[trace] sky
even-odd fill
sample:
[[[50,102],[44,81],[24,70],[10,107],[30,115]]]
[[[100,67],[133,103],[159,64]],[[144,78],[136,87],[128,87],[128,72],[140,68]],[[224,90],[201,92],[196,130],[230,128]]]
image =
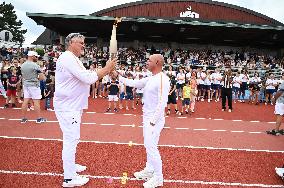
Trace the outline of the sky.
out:
[[[63,14],[76,15],[88,15],[97,11],[114,6],[137,1],[135,0],[76,0],[14,0],[0,0],[1,5],[5,1],[5,3],[11,3],[14,7],[19,21],[20,19],[23,23],[22,28],[27,29],[27,33],[25,35],[25,40],[24,45],[28,45],[37,39],[38,36],[44,31],[45,27],[36,24],[33,20],[26,16],[26,12],[33,13]],[[214,0],[217,1],[235,5],[249,9],[257,12],[272,18],[283,23],[284,23],[284,13],[283,9],[284,5],[284,0]]]

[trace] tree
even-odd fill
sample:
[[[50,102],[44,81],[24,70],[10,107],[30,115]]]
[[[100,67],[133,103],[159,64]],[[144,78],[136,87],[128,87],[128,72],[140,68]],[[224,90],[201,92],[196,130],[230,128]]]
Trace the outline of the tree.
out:
[[[17,15],[15,14],[14,7],[10,2],[10,4],[6,4],[4,1],[1,5],[0,3],[0,31],[5,30],[7,30],[11,32],[13,36],[13,37],[12,41],[17,42],[19,42],[21,45],[24,41],[24,34],[28,31],[25,29],[21,29],[22,23],[22,21],[21,20],[17,21]]]

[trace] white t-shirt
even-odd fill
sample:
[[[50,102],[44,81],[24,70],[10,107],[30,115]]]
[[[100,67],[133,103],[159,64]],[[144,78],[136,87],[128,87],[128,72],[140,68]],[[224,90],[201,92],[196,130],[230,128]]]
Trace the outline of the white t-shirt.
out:
[[[205,82],[204,81],[206,77],[206,75],[203,71],[202,73],[201,71],[200,76],[199,84],[204,84]]]
[[[207,75],[204,81],[204,85],[210,86],[211,84],[211,80],[210,75]]]
[[[233,87],[235,87],[240,88],[240,84],[242,81],[241,76],[240,78],[240,74],[239,76],[235,76],[233,79]]]
[[[183,73],[178,73],[176,79],[177,79],[177,83],[180,84],[184,84],[185,82],[185,74]]]
[[[167,76],[163,73],[158,73],[158,74],[145,78],[139,80],[135,80],[124,78],[120,76],[119,79],[122,82],[131,87],[138,88],[144,88],[143,95],[144,104],[143,107],[143,118],[150,118],[151,122],[155,124],[159,119],[164,118],[164,110],[167,105],[168,98],[168,94],[170,90],[170,80],[168,76]],[[161,77],[162,79],[162,85],[161,82]]]
[[[86,70],[81,61],[70,51],[66,51],[60,56],[56,64],[55,88],[54,99],[53,104],[54,102],[54,109],[57,111],[77,111],[88,108],[88,100],[90,88],[90,85],[96,82],[98,79],[97,73],[93,71]]]
[[[211,79],[213,84],[219,84],[220,85],[221,84],[222,76],[220,73],[217,73],[215,72],[211,74]]]
[[[278,84],[277,80],[271,79],[267,79],[266,82],[266,86],[267,84],[266,89],[275,89],[275,86],[273,86]]]
[[[242,82],[247,82],[245,83],[249,82],[249,75],[245,74],[240,74],[240,75]]]

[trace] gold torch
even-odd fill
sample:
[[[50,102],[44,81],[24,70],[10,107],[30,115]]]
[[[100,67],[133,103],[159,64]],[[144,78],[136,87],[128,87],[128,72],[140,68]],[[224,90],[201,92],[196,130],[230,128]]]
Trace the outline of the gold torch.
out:
[[[114,24],[113,25],[112,34],[111,36],[109,49],[110,57],[111,60],[117,57],[117,46],[116,33],[116,29],[118,25],[118,23],[122,21],[122,18],[120,18],[116,17],[115,20]]]

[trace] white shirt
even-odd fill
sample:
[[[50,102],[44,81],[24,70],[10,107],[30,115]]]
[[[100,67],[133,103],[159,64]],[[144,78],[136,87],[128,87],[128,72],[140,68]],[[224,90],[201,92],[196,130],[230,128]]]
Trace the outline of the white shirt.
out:
[[[211,84],[211,82],[210,75],[207,75],[204,81],[204,85],[210,86]]]
[[[97,73],[93,71],[86,70],[81,61],[70,51],[66,51],[60,56],[56,64],[55,88],[54,99],[54,107],[56,111],[78,111],[83,109],[87,109],[88,105],[88,100],[90,88],[91,84],[96,82],[98,79]]]
[[[143,95],[143,99],[144,103],[143,108],[143,114],[144,118],[150,118],[152,123],[156,124],[159,119],[164,118],[164,110],[167,104],[168,98],[168,94],[170,90],[170,80],[168,76],[167,77],[164,73],[160,73],[153,76],[145,78],[138,80],[133,80],[121,77],[120,75],[119,79],[120,81],[131,87],[140,88],[144,88]],[[162,83],[161,81],[162,78]]]
[[[211,79],[213,84],[221,84],[222,76],[219,72],[217,72],[219,73],[215,72],[211,74]]]
[[[202,72],[201,71],[200,76],[199,84],[204,84],[204,81],[207,75],[205,74],[207,73]]]
[[[240,78],[240,74],[239,76],[235,76],[233,79],[233,87],[235,87],[240,88],[240,84],[242,81],[241,76]]]
[[[177,83],[180,84],[184,84],[185,82],[185,74],[183,73],[178,73],[176,79],[177,77]]]
[[[242,82],[249,82],[249,75],[245,74],[240,74],[240,75]]]
[[[266,84],[266,86],[267,84],[266,89],[275,89],[275,85],[279,84],[278,83],[277,80],[271,79],[267,79]]]

